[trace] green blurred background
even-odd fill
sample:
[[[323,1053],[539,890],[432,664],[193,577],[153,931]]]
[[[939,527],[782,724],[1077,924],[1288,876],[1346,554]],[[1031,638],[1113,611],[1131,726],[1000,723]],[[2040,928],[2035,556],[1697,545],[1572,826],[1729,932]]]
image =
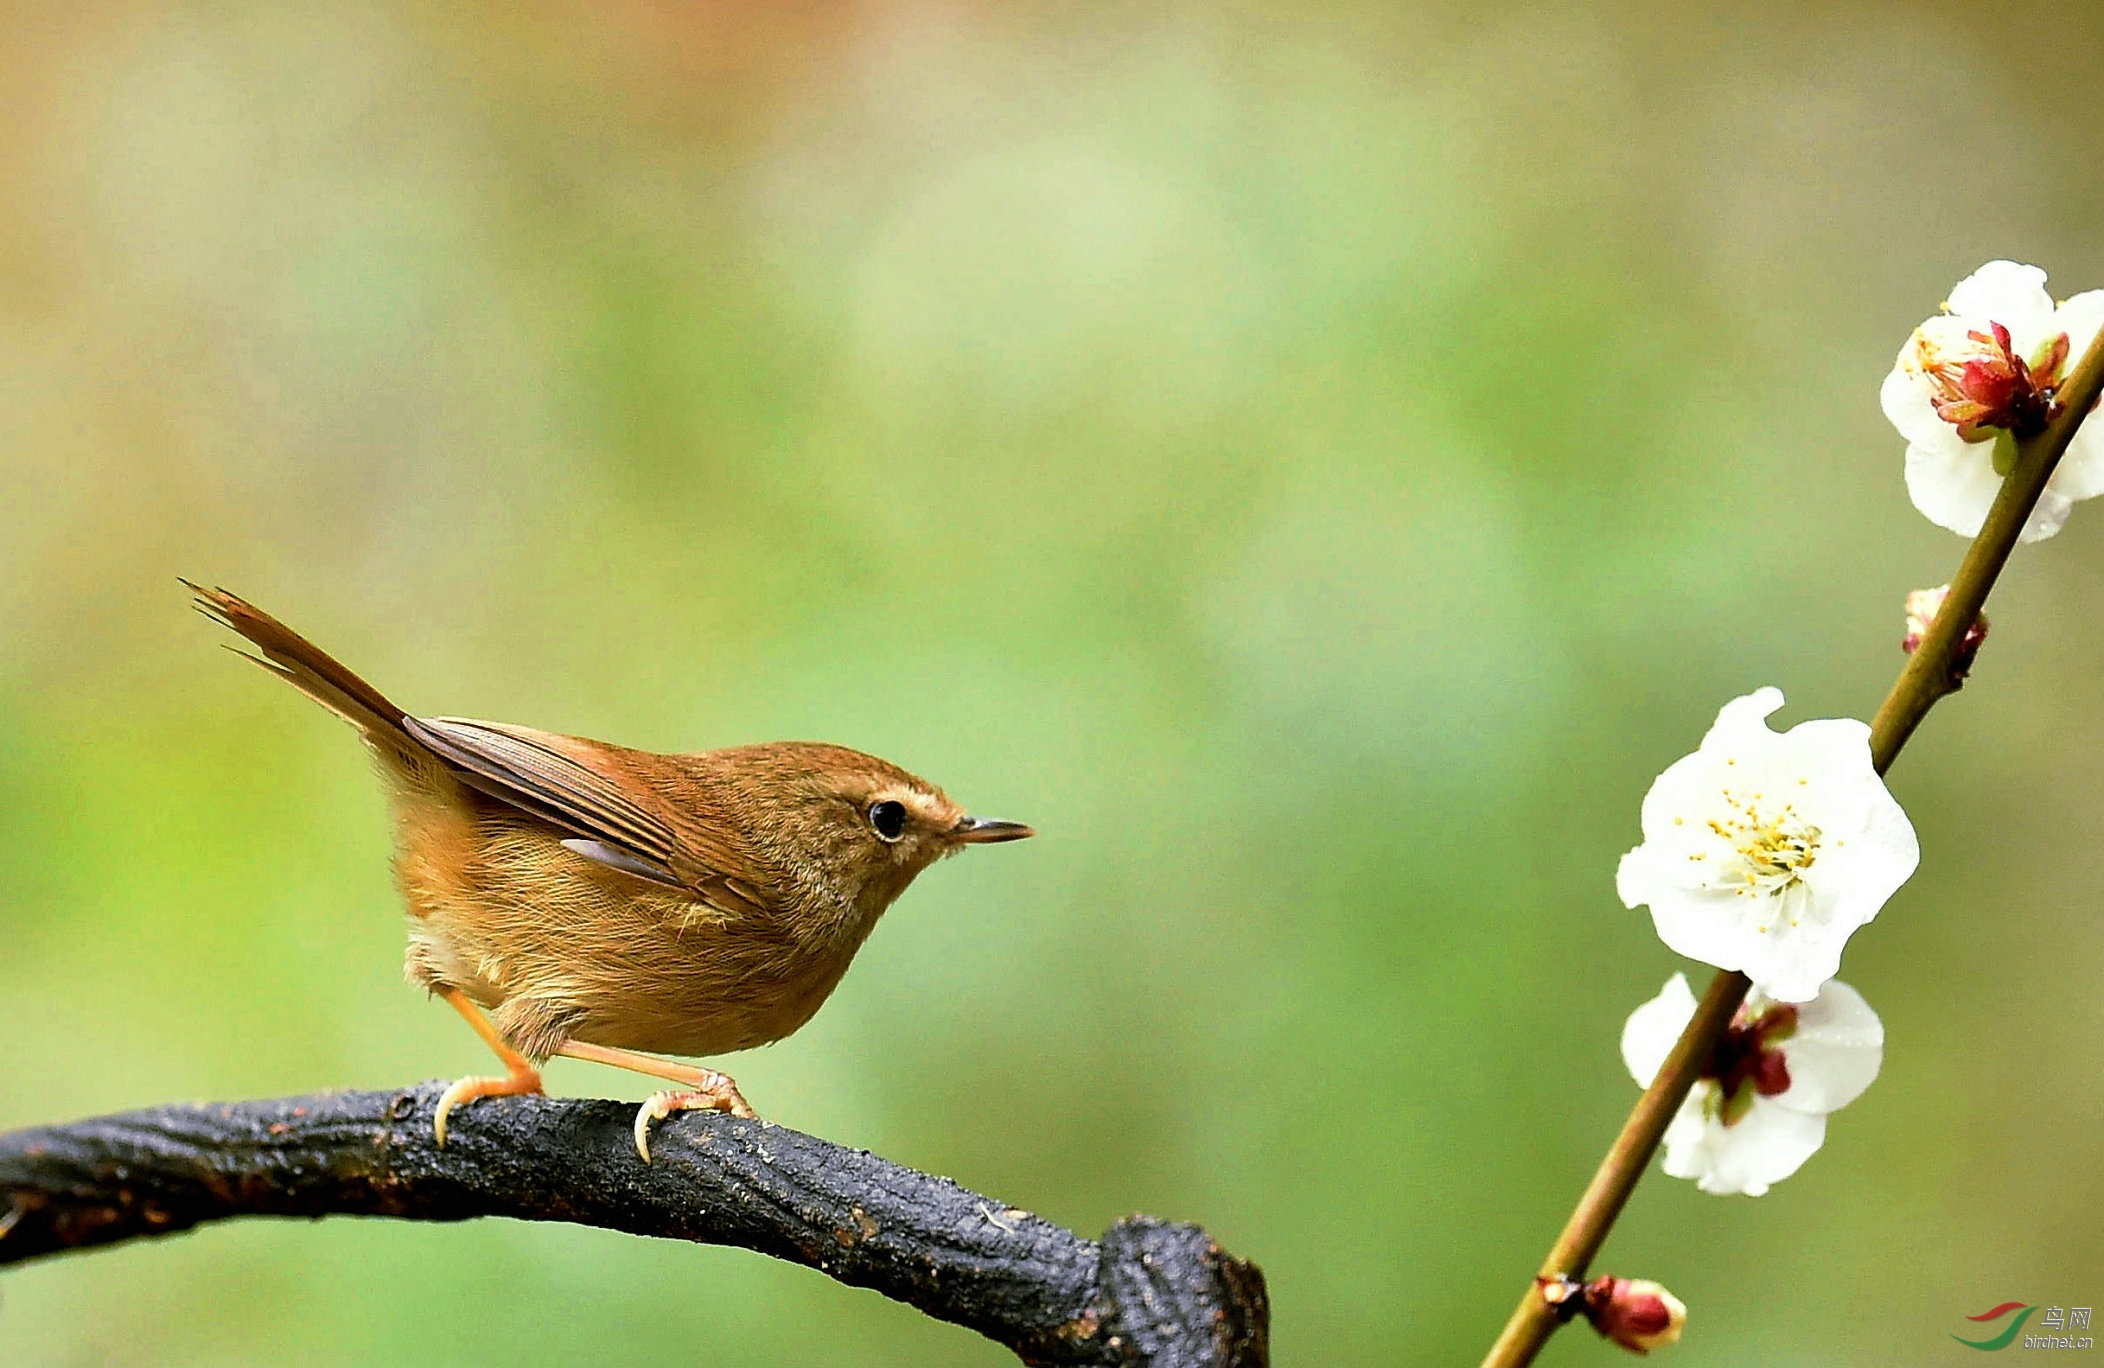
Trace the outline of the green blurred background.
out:
[[[2063,294],[2104,282],[2102,16],[2082,7],[1717,6],[696,6],[612,4],[10,7],[0,84],[0,1127],[175,1100],[393,1085],[487,1066],[470,1033],[402,983],[383,798],[348,730],[222,652],[174,576],[225,583],[284,616],[416,710],[495,717],[669,750],[802,736],[875,750],[1044,836],[935,869],[896,908],[812,1026],[727,1066],[772,1119],[945,1174],[1089,1233],[1134,1210],[1202,1222],[1269,1273],[1281,1364],[1475,1361],[1635,1096],[1615,1050],[1621,1022],[1677,965],[1612,888],[1644,788],[1735,693],[1779,683],[1795,719],[1871,713],[1898,667],[1903,593],[1947,578],[1964,545],[1910,509],[1875,390],[1902,338],[1964,272],[1998,254],[2041,263]],[[1682,1365],[1952,1362],[1963,1316],[2003,1301],[2104,1305],[2098,837],[2104,818],[2104,507],[2011,567],[1975,685],[1939,709],[1893,776],[1926,852],[1919,876],[1852,945],[1845,970],[1887,1022],[1886,1071],[1803,1172],[1760,1200],[1713,1198],[1653,1173],[1603,1265],[1667,1280],[1694,1309]],[[762,1257],[553,1225],[244,1224],[14,1271],[0,1281],[0,1362],[12,1364],[1003,1363],[974,1335]],[[555,1091],[639,1097],[643,1080],[558,1061]],[[1560,1336],[1547,1362],[1617,1361],[1583,1332]]]

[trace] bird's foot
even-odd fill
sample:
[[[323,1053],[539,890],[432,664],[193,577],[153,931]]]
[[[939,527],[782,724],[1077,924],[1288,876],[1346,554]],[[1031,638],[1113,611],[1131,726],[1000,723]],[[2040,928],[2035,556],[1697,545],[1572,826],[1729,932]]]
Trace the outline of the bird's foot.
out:
[[[729,1076],[715,1070],[694,1070],[697,1076],[693,1088],[659,1090],[639,1108],[633,1127],[636,1150],[645,1164],[651,1163],[648,1140],[650,1124],[680,1111],[703,1110],[726,1112],[734,1116],[753,1119],[756,1115]]]
[[[542,1078],[538,1070],[528,1066],[514,1068],[507,1076],[469,1076],[456,1080],[441,1097],[434,1118],[434,1133],[437,1144],[442,1148],[446,1140],[448,1115],[456,1107],[480,1098],[539,1094],[543,1092]]]

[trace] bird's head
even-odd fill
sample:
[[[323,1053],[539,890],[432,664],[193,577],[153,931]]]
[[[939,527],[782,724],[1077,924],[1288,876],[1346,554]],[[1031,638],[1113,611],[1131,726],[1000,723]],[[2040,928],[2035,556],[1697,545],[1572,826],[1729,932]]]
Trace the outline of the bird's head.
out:
[[[760,819],[746,822],[748,836],[775,865],[869,924],[929,865],[968,846],[1020,840],[1036,834],[1027,824],[971,816],[936,786],[884,760],[843,747],[817,743],[776,743],[741,749],[738,767],[747,779],[748,813]]]

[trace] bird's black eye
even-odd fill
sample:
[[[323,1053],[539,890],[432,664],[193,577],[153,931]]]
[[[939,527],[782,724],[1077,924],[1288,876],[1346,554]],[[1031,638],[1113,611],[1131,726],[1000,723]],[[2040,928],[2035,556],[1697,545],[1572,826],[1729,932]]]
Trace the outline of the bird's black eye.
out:
[[[869,821],[880,838],[888,842],[896,841],[903,835],[906,823],[907,814],[905,806],[898,801],[886,800],[873,803],[868,811]]]

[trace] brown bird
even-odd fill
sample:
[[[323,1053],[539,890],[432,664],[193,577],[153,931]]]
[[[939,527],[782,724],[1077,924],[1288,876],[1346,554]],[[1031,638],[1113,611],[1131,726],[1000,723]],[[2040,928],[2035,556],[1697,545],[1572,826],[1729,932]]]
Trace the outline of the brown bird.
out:
[[[359,728],[390,785],[396,826],[395,870],[410,916],[406,977],[449,1001],[506,1065],[507,1075],[462,1077],[442,1095],[433,1126],[442,1146],[451,1109],[478,1098],[542,1092],[540,1065],[555,1054],[628,1068],[681,1085],[655,1093],[636,1115],[635,1147],[647,1163],[649,1123],[688,1108],[754,1114],[728,1075],[641,1054],[717,1055],[781,1040],[808,1021],[835,987],[881,915],[927,865],[966,846],[1033,836],[1027,825],[970,817],[935,786],[883,760],[835,745],[789,741],[670,756],[482,720],[411,716],[297,633],[232,594],[185,583],[201,611],[245,637],[262,655],[249,657]]]

